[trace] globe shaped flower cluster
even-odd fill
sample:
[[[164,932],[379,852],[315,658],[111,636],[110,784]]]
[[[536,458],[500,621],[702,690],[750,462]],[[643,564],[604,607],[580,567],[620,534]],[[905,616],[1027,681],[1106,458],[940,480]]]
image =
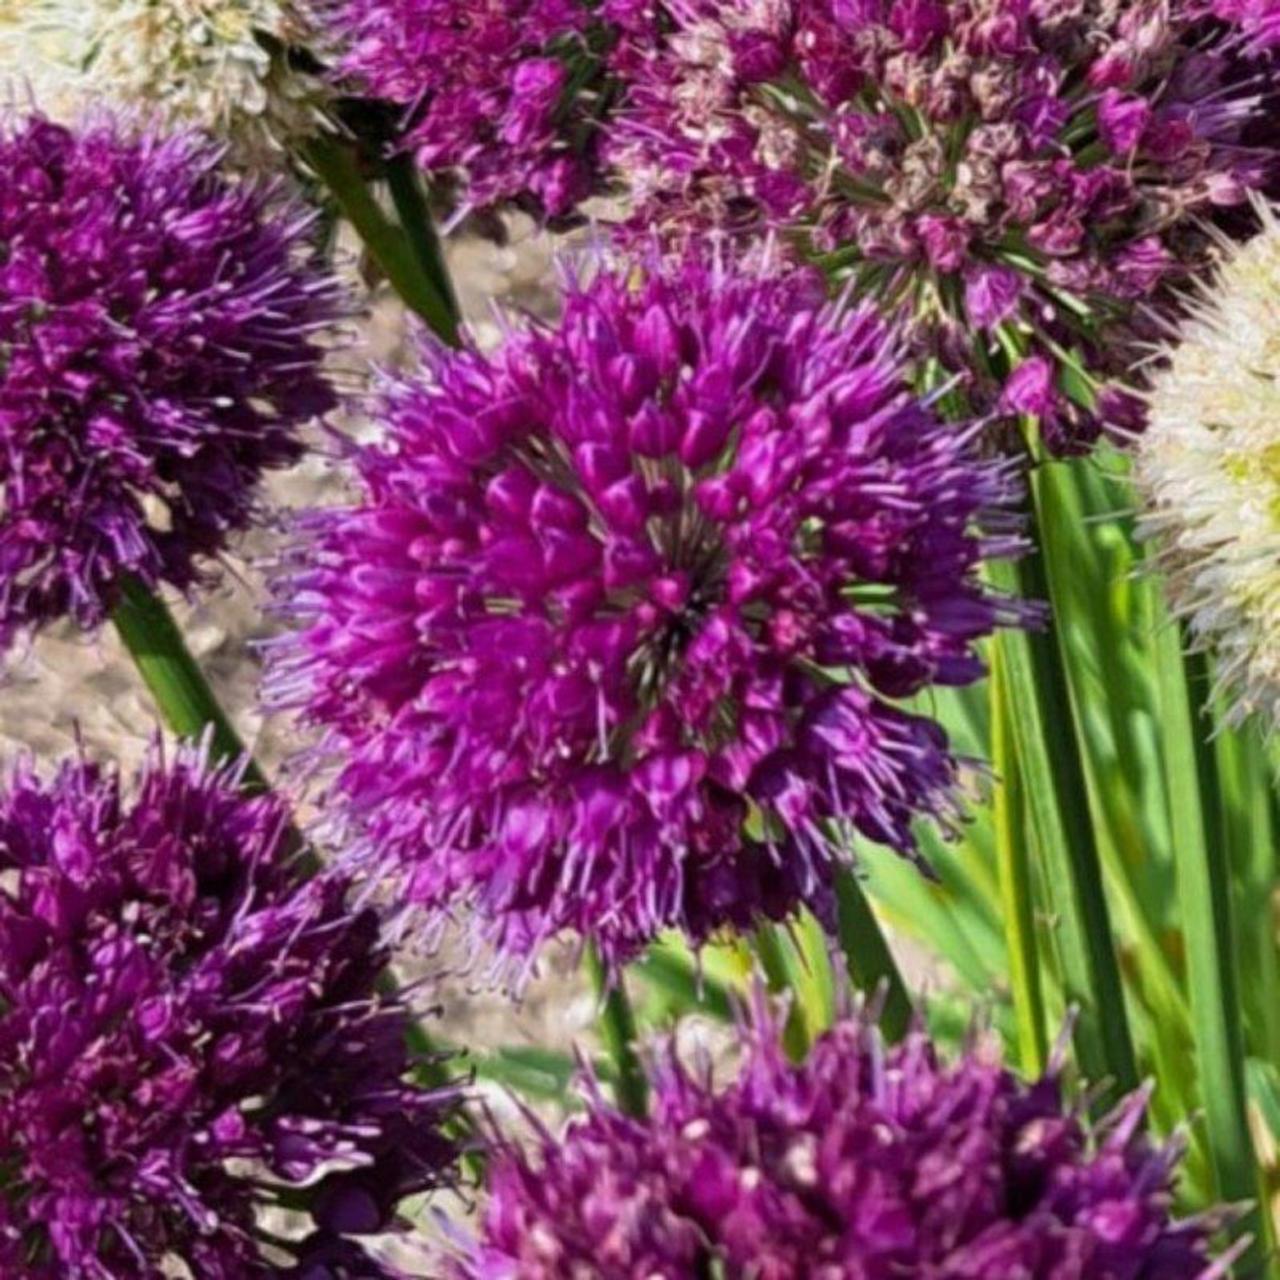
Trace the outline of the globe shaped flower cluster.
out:
[[[273,797],[243,798],[235,772],[214,768],[194,749],[150,760],[130,791],[115,774],[72,759],[48,782],[19,766],[0,793],[0,1185],[0,1262],[7,1277],[159,1278],[174,1259],[207,1280],[385,1274],[354,1237],[387,1229],[400,1198],[451,1180],[455,1149],[440,1131],[454,1099],[407,1082],[406,1007],[373,991],[385,962],[375,913],[348,907],[343,884],[331,876],[300,883],[288,855],[287,812]],[[287,1206],[306,1224],[292,1241],[259,1215]],[[343,1259],[360,1270],[321,1269]]]
[[[217,174],[218,150],[193,136],[136,133],[105,119],[74,132],[35,116],[0,133],[0,165],[6,176],[0,199],[0,642],[64,614],[92,628],[112,609],[125,577],[186,589],[254,514],[258,480],[300,456],[299,426],[335,403],[323,370],[327,334],[346,307],[335,281],[314,261],[308,213],[277,203],[270,188],[233,183]]]
[[[1145,1096],[1131,1096],[1095,1131],[1064,1101],[1060,1082],[1052,1075],[1028,1085],[974,1051],[946,1065],[921,1031],[887,1050],[865,1019],[837,1022],[799,1067],[787,1060],[769,1023],[755,1029],[738,1078],[717,1091],[707,1070],[691,1073],[673,1055],[656,1079],[654,1114],[645,1121],[623,1116],[591,1092],[586,1117],[572,1121],[560,1141],[545,1133],[533,1157],[508,1144],[488,1172],[489,1199],[478,1235],[452,1272],[463,1280],[553,1280],[582,1274],[609,1280],[685,1280],[693,1276],[890,1280],[908,1276],[943,1276],[957,1280],[1200,1280],[1213,1274],[1208,1245],[1213,1223],[1175,1220],[1170,1213],[1171,1173],[1178,1151],[1152,1145],[1141,1133]]]
[[[707,225],[753,234],[775,227],[803,254],[910,321],[917,354],[928,366],[963,375],[971,404],[983,410],[998,405],[1008,360],[1031,355],[1040,389],[1031,409],[1005,401],[1004,408],[1038,414],[1050,447],[1062,450],[1090,442],[1104,422],[1131,428],[1141,407],[1118,386],[1150,333],[1143,310],[1165,302],[1206,260],[1208,242],[1196,225],[1263,186],[1274,154],[1244,145],[1249,129],[1265,121],[1269,109],[1261,80],[1240,67],[1238,33],[1207,33],[1189,6],[1174,3],[1074,4],[989,0],[840,3],[835,0],[696,0],[681,4],[611,0],[605,9],[624,32],[616,56],[627,96],[608,132],[608,155],[633,192],[639,226],[664,225],[678,238]]]
[[[1171,606],[1188,620],[1193,638],[1216,651],[1235,722],[1256,712],[1267,726],[1280,722],[1280,396],[1280,228],[1273,213],[1264,210],[1264,231],[1226,256],[1214,281],[1202,290],[1177,344],[1167,351],[1167,363],[1154,378],[1150,399],[1151,423],[1137,447],[1136,472],[1149,504],[1144,525],[1156,548]]]
[[[484,208],[511,201],[542,217],[561,218],[593,191],[597,182],[598,120],[610,99],[601,59],[607,36],[586,0],[339,0],[332,20],[337,40],[348,48],[340,64],[355,86],[400,109],[402,138],[431,177],[453,185],[463,208]]]
[[[29,95],[40,109],[69,125],[104,102],[114,110],[163,126],[195,128],[226,146],[229,163],[240,169],[270,172],[288,167],[288,152],[323,128],[333,88],[323,73],[322,59],[329,53],[324,27],[311,0],[16,0],[10,12],[0,3],[0,88],[20,103]]]
[[[386,438],[353,454],[361,492],[355,505],[310,517],[280,579],[281,598],[299,626],[276,653],[273,698],[322,728],[342,765],[336,789],[370,855],[404,874],[411,898],[433,907],[468,899],[504,951],[523,954],[564,927],[590,934],[611,958],[624,959],[669,924],[702,938],[719,925],[786,914],[802,901],[827,916],[832,850],[856,832],[912,854],[914,819],[953,815],[958,766],[937,723],[903,708],[899,700],[934,685],[966,684],[982,673],[974,642],[1027,610],[992,594],[978,578],[981,561],[1020,550],[1009,510],[1019,489],[1008,465],[978,457],[973,432],[941,424],[905,387],[892,335],[875,315],[826,303],[820,279],[750,264],[692,257],[570,285],[559,327],[515,329],[498,352],[429,353],[430,373],[389,385],[379,412]]]

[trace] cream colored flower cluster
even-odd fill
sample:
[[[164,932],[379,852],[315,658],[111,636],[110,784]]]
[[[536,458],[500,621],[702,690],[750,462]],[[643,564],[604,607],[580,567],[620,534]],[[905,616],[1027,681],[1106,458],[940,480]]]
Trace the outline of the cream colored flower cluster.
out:
[[[320,126],[327,92],[321,78],[298,67],[287,51],[307,46],[313,54],[319,25],[311,20],[309,0],[0,0],[0,72],[9,100],[33,98],[46,113],[64,119],[100,105],[141,113],[166,125],[191,124],[228,143],[232,163],[254,168],[278,166],[289,143],[313,134]]]
[[[87,48],[81,17],[84,8],[61,0],[0,0],[0,105],[24,108],[37,104],[53,118],[64,119],[78,114],[85,97],[80,71]]]
[[[1173,349],[1151,392],[1151,423],[1137,450],[1137,475],[1149,503],[1144,528],[1157,540],[1173,609],[1187,619],[1195,638],[1218,652],[1220,677],[1231,692],[1234,720],[1259,712],[1270,727],[1280,725],[1280,226],[1273,212],[1263,211],[1263,233],[1227,255],[1214,281],[1198,299],[1180,345]]]

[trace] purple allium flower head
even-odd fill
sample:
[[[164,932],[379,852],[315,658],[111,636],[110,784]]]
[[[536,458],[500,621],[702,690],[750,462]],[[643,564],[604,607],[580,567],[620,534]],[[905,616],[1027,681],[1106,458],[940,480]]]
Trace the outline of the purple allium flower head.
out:
[[[717,1092],[706,1069],[691,1073],[672,1055],[656,1082],[654,1115],[643,1122],[615,1112],[592,1090],[586,1117],[572,1121],[562,1140],[544,1132],[536,1158],[504,1144],[489,1167],[489,1194],[478,1237],[452,1275],[467,1280],[557,1280],[582,1274],[605,1280],[681,1280],[704,1275],[775,1280],[893,1280],[910,1276],[970,1280],[1195,1280],[1221,1274],[1209,1260],[1210,1221],[1172,1219],[1169,1196],[1178,1150],[1156,1147],[1140,1133],[1146,1096],[1134,1094],[1094,1129],[1066,1102],[1055,1074],[1028,1086],[972,1049],[951,1066],[942,1062],[923,1032],[888,1050],[865,1020],[837,1022],[799,1067],[788,1061],[768,1023],[749,1040],[739,1078]]]
[[[336,787],[375,851],[407,873],[410,896],[429,907],[469,898],[506,953],[525,953],[564,927],[596,937],[610,958],[624,957],[668,925],[701,937],[720,925],[785,914],[801,900],[824,912],[833,839],[851,830],[912,853],[914,818],[952,814],[956,766],[939,725],[896,704],[933,684],[965,684],[981,674],[976,639],[1025,615],[979,583],[980,560],[1018,551],[1008,518],[1018,490],[1009,465],[978,458],[974,431],[944,427],[904,387],[894,339],[875,314],[828,304],[817,275],[778,272],[767,262],[692,257],[599,274],[590,285],[570,284],[560,327],[517,329],[494,355],[429,353],[430,375],[390,385],[381,409],[387,441],[353,453],[362,493],[356,505],[309,518],[278,588],[301,627],[276,653],[272,698],[324,729],[342,768]]]
[[[46,784],[21,765],[0,792],[0,1168],[0,1252],[26,1261],[18,1276],[159,1280],[163,1259],[178,1259],[204,1280],[323,1274],[323,1261],[361,1253],[349,1237],[385,1229],[400,1198],[450,1179],[454,1151],[439,1129],[452,1098],[407,1084],[406,1008],[373,992],[385,962],[375,913],[348,908],[343,884],[329,876],[300,884],[285,854],[287,812],[274,798],[244,798],[233,771],[212,769],[193,748],[167,762],[154,754],[129,794],[116,775],[73,759]],[[298,1245],[298,1272],[263,1251],[255,1215],[275,1203],[274,1186],[312,1219],[313,1236]]]
[[[315,268],[307,243],[309,216],[276,204],[270,189],[226,182],[217,175],[218,150],[188,134],[163,139],[100,120],[76,133],[36,118],[0,130],[0,441],[0,645],[17,631],[68,614],[88,628],[99,623],[114,603],[123,574],[187,589],[199,579],[202,558],[216,555],[253,516],[256,485],[264,470],[296,459],[298,425],[332,405],[316,334],[342,311],[340,290]]]
[[[604,36],[587,0],[335,0],[338,36],[348,49],[341,66],[356,85],[402,109],[404,139],[428,174],[454,182],[466,207],[485,207],[514,201],[540,216],[560,218],[594,190],[597,140],[592,120],[606,100],[600,44]]]
[[[656,223],[680,239],[709,225],[753,234],[770,227],[829,272],[909,317],[916,352],[966,376],[971,406],[984,412],[999,403],[998,371],[987,357],[1009,330],[1049,361],[1064,404],[1048,443],[1061,450],[1088,443],[1100,430],[1102,390],[1125,373],[1154,331],[1151,307],[1169,305],[1210,251],[1202,220],[1262,187],[1275,153],[1242,144],[1272,108],[1263,77],[1239,58],[1240,33],[1207,28],[1191,0],[856,0],[607,0],[605,11],[624,33],[613,56],[627,94],[607,132],[609,156],[636,196],[635,224],[645,233]],[[1135,245],[1145,245],[1142,272],[1128,269]]]

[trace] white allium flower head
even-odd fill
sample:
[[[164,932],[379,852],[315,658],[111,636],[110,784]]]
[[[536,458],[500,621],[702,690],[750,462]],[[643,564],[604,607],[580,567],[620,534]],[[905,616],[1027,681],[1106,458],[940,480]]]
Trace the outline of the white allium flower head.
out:
[[[1227,249],[1215,278],[1200,291],[1179,343],[1168,351],[1168,363],[1155,378],[1150,395],[1151,420],[1137,447],[1136,474],[1146,501],[1143,530],[1156,541],[1172,608],[1188,620],[1194,640],[1217,653],[1220,679],[1231,695],[1231,718],[1235,723],[1256,712],[1268,729],[1280,727],[1280,225],[1273,210],[1262,209],[1263,232],[1241,246]]]
[[[323,79],[289,63],[282,50],[303,47],[322,55],[317,43],[321,25],[312,18],[310,0],[0,0],[0,75],[28,81],[37,105],[55,118],[66,119],[84,109],[104,105],[173,125],[192,125],[227,143],[232,162],[252,169],[281,163],[290,142],[310,136],[320,129],[327,95]],[[42,64],[38,75],[27,69],[33,63]],[[47,55],[56,45],[52,66]]]
[[[76,8],[62,0],[0,0],[0,105],[21,109],[37,105],[54,119],[72,119],[85,105],[80,69],[87,46]]]

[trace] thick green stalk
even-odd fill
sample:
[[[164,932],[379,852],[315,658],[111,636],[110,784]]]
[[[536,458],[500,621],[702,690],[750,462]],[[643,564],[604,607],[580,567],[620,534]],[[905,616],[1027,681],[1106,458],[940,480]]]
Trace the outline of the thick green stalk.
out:
[[[1065,999],[1078,1008],[1074,1038],[1081,1069],[1092,1082],[1108,1080],[1123,1092],[1136,1088],[1138,1077],[1112,931],[1061,649],[1055,629],[1047,628],[1036,633],[1010,629],[999,636],[1004,690],[1036,852],[1046,861],[1046,882],[1058,891],[1051,905],[1060,917],[1059,953]],[[1024,599],[1047,599],[1048,593],[1041,556],[1037,552],[1015,565],[1003,561],[991,567],[997,584]]]
[[[1040,1078],[1048,1062],[1047,1024],[1035,935],[1035,914],[1027,832],[1021,828],[1024,799],[1002,670],[1001,649],[993,647],[991,679],[992,711],[992,761],[997,777],[993,808],[1002,913],[1008,952],[1009,978],[1012,992],[1021,1067],[1028,1078]]]
[[[850,976],[858,989],[870,996],[880,995],[884,1001],[880,1027],[887,1041],[896,1042],[902,1039],[910,1028],[914,1015],[914,1008],[895,960],[854,870],[843,865],[837,872],[835,883],[838,913],[838,936]]]
[[[121,597],[112,615],[112,621],[169,728],[180,737],[198,739],[207,732],[215,761],[245,759],[247,754],[235,730],[218,703],[166,605],[138,579],[128,576],[122,584]],[[249,759],[245,769],[244,780],[246,790],[263,793],[269,785],[258,767]]]
[[[1220,1200],[1255,1205],[1236,1227],[1270,1243],[1269,1215],[1259,1213],[1256,1206],[1263,1190],[1248,1128],[1242,1028],[1243,1020],[1236,967],[1230,869],[1222,836],[1220,805],[1211,743],[1212,722],[1206,712],[1210,689],[1207,664],[1202,654],[1185,654],[1182,629],[1171,622],[1162,628],[1157,643],[1160,699],[1178,893],[1185,942],[1198,1075],[1210,1157]],[[1255,1248],[1245,1270],[1260,1252]]]
[[[644,1117],[648,1110],[648,1081],[637,1051],[636,1021],[621,974],[611,975],[604,964],[595,945],[588,944],[585,955],[585,962],[600,1005],[599,1031],[606,1050],[616,1067],[615,1097],[621,1110],[636,1117]]]
[[[362,173],[360,157],[353,144],[332,136],[322,135],[311,140],[304,151],[305,159],[331,191],[342,211],[402,299],[447,343],[457,344],[458,324],[450,293],[442,290],[423,265],[423,259],[410,236],[386,215]]]

